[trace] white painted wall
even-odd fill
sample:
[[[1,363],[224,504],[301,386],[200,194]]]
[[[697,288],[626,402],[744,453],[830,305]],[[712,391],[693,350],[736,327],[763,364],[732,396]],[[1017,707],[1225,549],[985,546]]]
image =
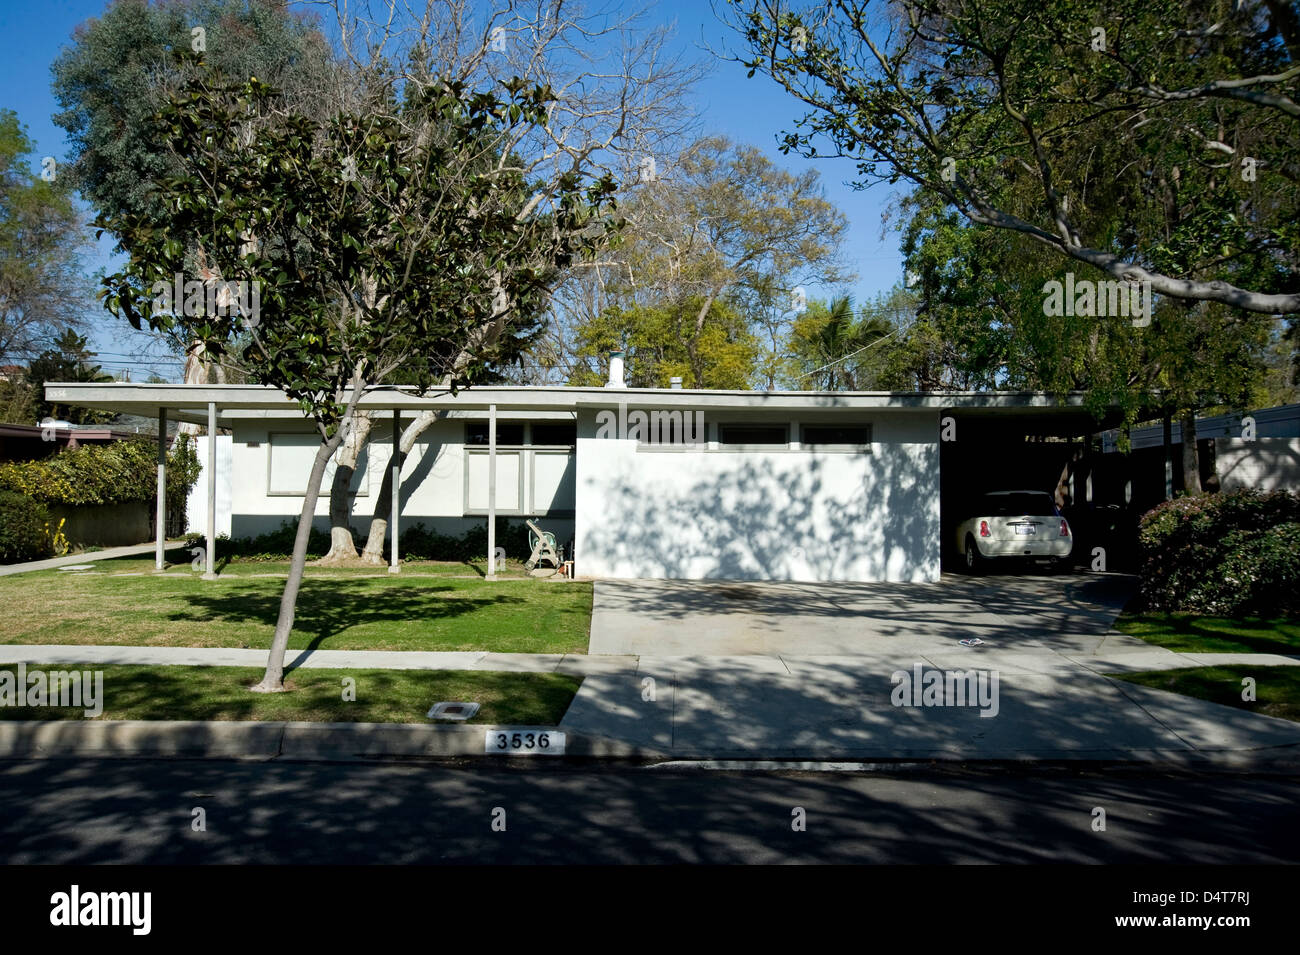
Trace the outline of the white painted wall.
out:
[[[1238,438],[1215,438],[1216,468],[1223,491],[1241,488],[1254,488],[1268,491],[1282,489],[1300,492],[1300,438],[1260,437],[1250,442]]]
[[[781,449],[747,450],[674,450],[637,448],[636,441],[596,437],[594,410],[579,415],[577,466],[576,570],[580,576],[632,578],[731,579],[813,581],[936,581],[940,574],[938,413],[934,412],[894,412],[863,415],[873,426],[872,454]]]
[[[216,506],[216,533],[230,535],[232,528],[232,503],[235,483],[232,479],[233,444],[231,436],[218,434],[216,442],[217,459]],[[206,434],[192,435],[201,466],[199,477],[189,492],[186,504],[187,532],[207,534],[207,522],[209,439]]]

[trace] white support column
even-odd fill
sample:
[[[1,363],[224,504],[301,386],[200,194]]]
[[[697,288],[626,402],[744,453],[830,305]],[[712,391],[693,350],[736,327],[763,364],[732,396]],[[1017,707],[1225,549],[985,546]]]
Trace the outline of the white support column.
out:
[[[496,458],[497,428],[496,405],[492,404],[489,408],[489,483],[488,494],[489,498],[488,509],[488,565],[486,579],[492,581],[497,579],[495,523],[496,515]]]
[[[207,525],[204,579],[215,579],[216,497],[217,482],[216,477],[217,455],[216,436],[217,406],[215,402],[208,402],[208,440]]]
[[[155,570],[163,571],[164,561],[166,518],[166,505],[165,501],[166,487],[167,411],[165,407],[160,407],[158,414],[157,473],[156,528],[155,542],[156,546],[155,559]]]
[[[389,525],[391,536],[391,552],[389,573],[400,573],[398,540],[399,532],[400,490],[400,476],[401,472],[400,445],[401,432],[400,421],[400,410],[394,408],[393,413],[393,446],[391,464],[391,480],[392,492],[390,496],[391,510]]]

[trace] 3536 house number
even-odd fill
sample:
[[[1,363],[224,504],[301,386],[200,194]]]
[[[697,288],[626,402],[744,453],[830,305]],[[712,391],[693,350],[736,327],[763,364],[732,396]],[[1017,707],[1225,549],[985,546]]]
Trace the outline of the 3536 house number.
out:
[[[517,755],[563,755],[565,750],[565,733],[526,727],[514,728],[505,728],[499,727],[485,732],[485,753],[490,754]]]

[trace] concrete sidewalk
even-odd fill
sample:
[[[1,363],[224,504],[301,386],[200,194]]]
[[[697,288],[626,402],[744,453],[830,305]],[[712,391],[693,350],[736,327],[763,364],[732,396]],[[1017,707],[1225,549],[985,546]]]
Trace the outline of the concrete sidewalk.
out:
[[[635,657],[594,657],[583,654],[535,654],[482,652],[323,650],[291,650],[286,652],[286,668],[432,670],[555,672],[579,675],[620,670],[637,666]],[[0,664],[57,665],[68,664],[260,667],[267,665],[267,649],[69,645],[0,645]]]
[[[100,560],[107,560],[121,557],[151,555],[155,553],[156,546],[154,542],[144,544],[114,547],[87,553],[0,566],[0,576],[5,576],[29,572],[53,569],[65,566],[73,566]],[[165,551],[184,547],[184,540],[167,541]]]

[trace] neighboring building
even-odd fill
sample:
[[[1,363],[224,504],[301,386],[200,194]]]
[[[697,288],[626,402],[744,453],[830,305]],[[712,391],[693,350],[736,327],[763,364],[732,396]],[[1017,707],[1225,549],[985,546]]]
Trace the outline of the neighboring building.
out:
[[[40,425],[0,424],[0,461],[19,461],[40,459],[63,449],[72,449],[89,444],[99,444],[139,437],[138,433],[102,425],[79,426],[61,422],[46,422]]]
[[[1227,490],[1250,487],[1266,490],[1282,489],[1300,491],[1300,403],[1248,412],[1202,417],[1196,421],[1196,437],[1202,460],[1203,479],[1206,487]],[[1164,460],[1150,450],[1163,448],[1163,426],[1156,424],[1131,429],[1132,452],[1162,469]],[[1103,434],[1103,452],[1118,453],[1118,431]],[[1171,425],[1171,445],[1181,447],[1183,430],[1176,421]],[[1181,476],[1181,452],[1174,452],[1173,461]],[[1182,487],[1180,477],[1174,486]]]

